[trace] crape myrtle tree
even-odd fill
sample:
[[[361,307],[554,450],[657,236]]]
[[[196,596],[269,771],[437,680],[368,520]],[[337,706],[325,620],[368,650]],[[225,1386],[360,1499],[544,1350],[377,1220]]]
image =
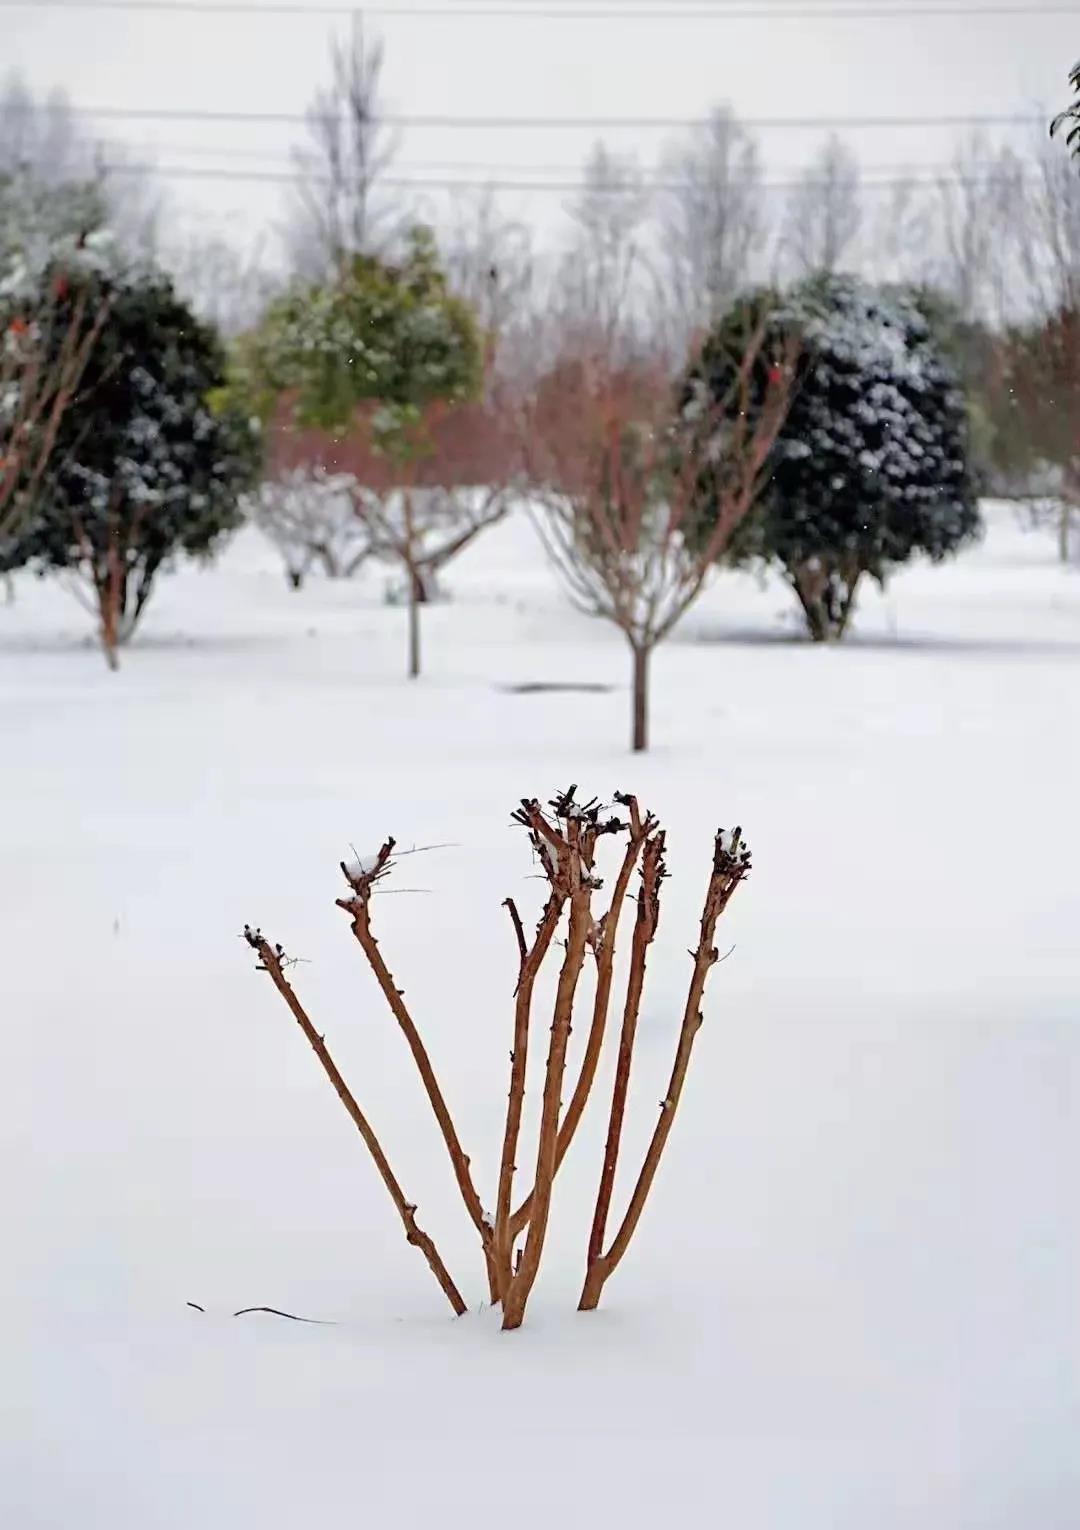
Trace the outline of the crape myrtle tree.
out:
[[[236,389],[266,418],[286,402],[295,428],[313,427],[376,452],[383,468],[378,485],[356,483],[353,505],[377,554],[399,560],[407,577],[410,678],[420,673],[420,609],[425,597],[424,574],[434,556],[442,563],[503,512],[504,504],[485,501],[478,515],[474,497],[421,496],[422,464],[432,451],[432,422],[479,396],[483,383],[483,345],[469,305],[450,293],[430,231],[420,226],[412,231],[404,258],[395,265],[371,255],[355,254],[328,281],[297,285],[271,306],[263,325],[239,347]],[[428,511],[438,519],[438,546],[432,551]]]
[[[248,416],[231,407],[215,408],[213,396],[226,382],[224,351],[217,337],[176,297],[168,279],[149,270],[45,270],[40,294],[25,316],[29,324],[48,314],[50,354],[43,361],[46,369],[58,364],[79,315],[107,309],[105,319],[82,368],[77,401],[66,409],[55,432],[49,468],[36,485],[31,513],[3,550],[3,567],[74,572],[98,619],[101,642],[110,667],[117,667],[118,648],[131,634],[148,601],[159,571],[177,555],[208,556],[241,519],[237,498],[253,479],[260,451],[259,430]]]
[[[1065,563],[1071,557],[1074,523],[1080,503],[1080,308],[1064,308],[1037,323],[1012,329],[1000,340],[996,398],[999,439],[1011,444],[1010,465],[1037,508],[1051,508],[1056,522],[1059,557]]]
[[[812,639],[822,642],[841,638],[851,621],[860,580],[868,575],[883,584],[889,572],[918,552],[939,561],[976,534],[979,523],[973,479],[968,462],[968,424],[965,397],[953,370],[913,292],[876,288],[852,276],[815,277],[796,287],[781,303],[773,293],[758,292],[740,301],[708,338],[687,379],[688,397],[701,387],[718,406],[730,397],[732,381],[731,340],[763,313],[772,346],[794,331],[802,337],[798,372],[788,413],[771,452],[769,480],[753,512],[737,525],[726,553],[731,560],[776,563],[784,572],[799,601]],[[767,398],[764,346],[749,406],[756,416]],[[716,514],[711,482],[705,477],[700,492],[701,526],[708,528]]]
[[[281,554],[290,588],[299,591],[313,566],[319,566],[328,579],[352,577],[371,552],[362,524],[354,512],[352,499],[355,483],[348,474],[332,474],[317,465],[284,468],[263,480],[255,492],[246,498],[243,505],[249,517]]]
[[[555,368],[526,405],[522,424],[523,454],[541,536],[577,608],[613,623],[625,636],[632,654],[633,750],[647,749],[650,658],[703,591],[712,568],[765,488],[771,451],[788,408],[797,338],[790,333],[769,335],[764,314],[729,337],[729,370],[723,392],[710,400],[698,389],[683,401],[662,364],[644,361],[614,365],[610,356],[570,357]],[[702,525],[702,497],[706,485],[709,525]]]
[[[68,300],[70,277],[59,259],[41,285],[24,270],[20,279],[6,282],[0,296],[0,561],[4,558],[33,512],[38,490],[54,460],[65,414],[78,405],[83,375],[108,315],[108,297],[83,284],[72,302]]]

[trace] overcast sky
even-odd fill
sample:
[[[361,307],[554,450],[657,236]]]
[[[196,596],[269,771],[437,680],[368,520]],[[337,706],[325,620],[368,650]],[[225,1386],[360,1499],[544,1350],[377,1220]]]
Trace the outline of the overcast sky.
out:
[[[596,21],[473,16],[379,17],[368,22],[387,42],[385,92],[388,108],[408,114],[693,117],[727,101],[744,117],[898,116],[1032,112],[1065,103],[1068,69],[1080,51],[1080,16],[1038,15],[1038,0],[1029,0],[1028,14],[992,17],[919,16],[916,3],[903,18],[694,19],[646,18]],[[54,9],[44,0],[22,8],[0,7],[0,62],[20,71],[35,94],[60,86],[77,106],[301,112],[325,73],[331,21],[312,0],[311,15],[166,13]],[[415,173],[520,176],[523,167],[549,167],[549,179],[573,178],[596,133],[579,131],[408,129],[403,135],[399,166]],[[124,142],[130,158],[174,166],[273,171],[289,168],[289,146],[303,130],[281,125],[111,122],[99,125],[101,135]],[[271,184],[168,179],[175,221],[249,241],[280,218],[284,189]],[[910,163],[939,164],[950,156],[956,133],[939,129],[852,129],[844,133],[868,171]],[[807,160],[826,133],[772,129],[759,135],[768,174],[778,177]],[[506,210],[554,228],[565,193],[506,196]],[[647,164],[654,161],[665,135],[639,129],[603,133],[611,147],[635,149]],[[1030,150],[1038,136],[1033,128],[996,134]],[[448,13],[465,0],[427,0]],[[666,0],[669,10],[707,0]],[[825,0],[787,0],[789,7]]]

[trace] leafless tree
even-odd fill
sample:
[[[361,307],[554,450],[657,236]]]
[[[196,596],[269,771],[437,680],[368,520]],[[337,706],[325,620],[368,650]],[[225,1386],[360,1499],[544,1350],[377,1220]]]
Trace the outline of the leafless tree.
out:
[[[1019,237],[1021,270],[1025,281],[1027,305],[1045,315],[1080,309],[1080,178],[1073,163],[1054,145],[1040,145],[1033,172],[1023,182],[1023,196],[1016,225]]]
[[[381,86],[385,55],[383,41],[369,42],[358,19],[348,43],[335,39],[331,47],[331,82],[316,93],[307,117],[311,146],[294,152],[297,175],[293,212],[285,233],[295,266],[305,274],[317,277],[331,273],[348,254],[379,254],[391,245],[400,227],[396,209],[379,187],[396,153],[396,140],[381,118]]]
[[[421,607],[428,601],[438,572],[481,533],[504,517],[510,504],[506,485],[498,484],[482,486],[426,485],[418,482],[413,466],[405,465],[396,486],[386,491],[357,484],[353,491],[355,511],[363,527],[371,555],[396,565],[401,570],[408,613],[408,678],[417,678],[421,671]]]
[[[942,239],[938,284],[949,294],[963,319],[996,321],[1007,315],[1010,306],[1015,267],[1017,218],[1021,212],[1022,166],[1010,148],[996,149],[978,133],[962,142],[955,152],[949,173],[939,181],[937,201]]]
[[[873,278],[880,281],[923,285],[935,279],[937,266],[933,250],[935,231],[935,208],[927,187],[913,176],[896,179],[873,213],[869,235],[865,242],[869,257],[867,263]]]
[[[329,579],[352,576],[371,553],[368,535],[354,508],[355,480],[348,475],[333,475],[318,467],[286,469],[262,483],[246,503],[250,518],[282,554],[289,584],[299,591],[310,569],[318,564]]]
[[[663,184],[657,203],[657,273],[666,308],[674,358],[681,362],[694,339],[721,317],[751,277],[754,258],[764,245],[766,226],[760,158],[754,141],[729,108],[716,109],[708,123],[665,154],[661,172]]]
[[[161,262],[172,274],[177,290],[190,304],[194,311],[228,337],[234,337],[255,326],[279,288],[279,281],[263,264],[261,243],[246,251],[225,237],[211,235],[189,239],[161,251]]]
[[[741,347],[729,396],[714,404],[699,397],[681,411],[673,407],[670,380],[661,367],[614,368],[607,358],[565,364],[538,394],[527,414],[523,431],[528,478],[539,507],[538,522],[544,541],[577,607],[616,625],[630,645],[633,661],[633,747],[636,752],[648,747],[649,662],[652,654],[699,596],[716,561],[765,486],[768,458],[785,419],[794,378],[795,341],[785,341],[782,353],[766,358],[763,322]],[[768,379],[760,407],[752,408],[763,365]],[[706,524],[699,508],[707,500],[717,510]]]
[[[94,211],[94,226],[107,223],[124,249],[133,255],[149,255],[156,244],[160,214],[160,194],[146,168],[132,164],[121,145],[103,145],[79,119],[63,91],[53,91],[44,102],[35,99],[18,73],[11,73],[0,90],[0,224],[34,225],[53,234],[78,231],[90,211]],[[0,228],[0,244],[12,242],[12,229]]]
[[[863,214],[860,174],[856,157],[840,138],[833,135],[798,180],[790,196],[781,238],[783,263],[800,276],[816,273],[832,274],[855,262]]]
[[[493,192],[485,189],[477,195],[456,197],[445,242],[447,276],[452,290],[467,302],[477,318],[488,351],[486,373],[492,382],[502,374],[507,348],[526,326],[535,273],[531,231],[527,225],[503,217]]]
[[[599,347],[607,354],[624,353],[633,343],[637,299],[643,268],[645,226],[649,211],[649,195],[640,166],[633,156],[615,154],[597,143],[585,165],[583,188],[567,209],[573,225],[572,241],[564,256],[557,285],[558,321],[567,343],[572,335],[583,350]]]

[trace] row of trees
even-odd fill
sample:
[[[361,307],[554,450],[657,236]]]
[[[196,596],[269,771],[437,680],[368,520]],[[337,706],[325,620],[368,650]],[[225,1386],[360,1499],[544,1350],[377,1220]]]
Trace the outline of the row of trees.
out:
[[[817,640],[843,635],[862,576],[880,579],[914,551],[943,557],[977,529],[968,422],[956,361],[979,353],[985,336],[939,297],[822,273],[785,292],[760,288],[730,305],[681,364],[620,319],[604,325],[564,306],[555,340],[540,334],[525,366],[510,365],[499,328],[453,290],[428,231],[413,230],[396,260],[342,248],[323,274],[292,285],[234,345],[228,369],[222,345],[145,262],[120,262],[96,222],[92,187],[61,187],[50,196],[7,196],[23,215],[4,224],[8,266],[4,284],[5,441],[0,484],[8,509],[0,543],[3,567],[74,568],[86,573],[109,659],[144,607],[157,571],[174,552],[207,553],[238,521],[264,445],[294,447],[286,476],[259,488],[255,511],[285,545],[308,544],[289,571],[297,585],[315,557],[332,573],[375,555],[401,563],[409,602],[410,674],[419,673],[420,609],[437,568],[504,513],[512,487],[532,491],[545,540],[578,602],[622,629],[634,654],[635,746],[646,745],[648,656],[695,600],[716,560],[775,560],[785,571]],[[486,451],[449,462],[470,418]],[[1045,364],[1047,346],[1030,346],[1031,366]],[[344,443],[353,471],[329,459]],[[1063,328],[1062,354],[1076,352]]]
[[[12,487],[0,555],[4,568],[75,569],[86,575],[109,661],[144,609],[158,571],[172,554],[207,554],[239,521],[265,439],[301,441],[308,460],[255,495],[256,512],[290,549],[308,531],[308,552],[333,573],[371,556],[396,559],[407,577],[410,676],[420,671],[420,610],[434,571],[504,513],[514,488],[533,494],[544,539],[578,603],[622,630],[633,654],[635,748],[647,745],[648,658],[698,596],[719,558],[780,560],[818,640],[843,633],[862,574],[881,578],[916,548],[938,557],[974,532],[962,396],[914,298],[883,297],[853,279],[817,278],[788,296],[761,290],[731,309],[678,380],[657,356],[623,357],[574,332],[554,366],[523,388],[492,374],[475,316],[449,289],[429,234],[417,230],[401,264],[356,254],[327,279],[296,285],[271,305],[260,325],[236,342],[228,375],[222,346],[152,270],[120,267],[101,239],[80,231],[67,252],[58,246],[35,272],[23,261],[7,284],[6,353],[13,361],[19,410],[1,482]],[[437,438],[441,427],[460,437],[469,409],[481,422],[480,441],[509,444],[497,473],[448,459]],[[367,451],[367,472],[333,473],[318,456],[341,441]],[[25,415],[37,376],[54,379],[52,412]],[[305,565],[290,561],[290,577],[298,585]]]

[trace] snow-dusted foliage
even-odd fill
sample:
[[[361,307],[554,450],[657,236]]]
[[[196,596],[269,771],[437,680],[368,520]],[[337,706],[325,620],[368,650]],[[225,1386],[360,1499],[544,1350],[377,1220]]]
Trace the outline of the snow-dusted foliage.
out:
[[[196,320],[162,276],[133,273],[112,275],[52,267],[45,272],[36,303],[28,306],[24,292],[0,308],[0,328],[15,321],[32,326],[48,313],[47,344],[63,345],[64,317],[92,294],[91,306],[107,305],[107,316],[73,399],[59,422],[50,469],[36,486],[31,515],[3,549],[3,568],[74,569],[86,578],[99,614],[107,652],[129,634],[146,603],[157,571],[175,553],[205,554],[241,519],[237,501],[254,471],[259,449],[258,430],[247,417],[214,407],[212,395],[225,384],[225,357],[216,335]]]
[[[238,349],[237,388],[259,413],[268,417],[280,396],[288,398],[300,422],[342,432],[354,425],[358,406],[376,404],[379,413],[373,422],[380,440],[389,447],[415,423],[419,411],[431,403],[455,404],[475,395],[481,379],[481,349],[473,316],[461,301],[449,295],[429,232],[417,229],[404,262],[396,267],[369,256],[357,256],[329,282],[294,287],[272,305],[263,324]]]
[[[920,552],[938,561],[978,531],[978,517],[968,455],[967,408],[957,376],[937,343],[915,294],[874,287],[850,276],[811,279],[780,302],[773,294],[755,294],[736,307],[707,342],[690,379],[687,396],[695,408],[699,393],[718,398],[730,384],[731,336],[766,319],[768,339],[759,362],[759,394],[767,383],[770,350],[793,332],[800,335],[799,375],[786,422],[773,450],[768,491],[732,541],[732,557],[774,560],[784,568],[802,604],[813,637],[840,637],[852,612],[856,585],[863,573],[883,582],[890,568]],[[714,510],[703,494],[703,520],[707,525]]]
[[[312,567],[319,566],[330,579],[353,574],[369,552],[369,537],[354,505],[355,480],[349,474],[328,474],[323,468],[296,467],[264,481],[244,502],[248,515],[281,553],[290,585],[299,590]]]

